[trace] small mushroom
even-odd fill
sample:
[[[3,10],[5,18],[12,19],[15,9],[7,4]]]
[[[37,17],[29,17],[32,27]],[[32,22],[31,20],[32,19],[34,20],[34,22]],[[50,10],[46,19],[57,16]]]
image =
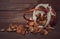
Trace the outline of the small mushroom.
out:
[[[45,31],[44,34],[44,35],[48,35],[48,31],[45,30],[43,31]]]
[[[3,32],[5,31],[5,29],[1,29],[0,31]]]
[[[10,27],[6,30],[9,32],[13,31],[12,30]]]

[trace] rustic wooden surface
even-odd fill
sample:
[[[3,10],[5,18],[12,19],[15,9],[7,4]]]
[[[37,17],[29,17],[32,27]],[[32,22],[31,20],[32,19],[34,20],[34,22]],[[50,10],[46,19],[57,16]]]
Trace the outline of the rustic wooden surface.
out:
[[[17,34],[13,32],[12,33],[4,32],[0,32],[0,39],[60,39],[60,0],[0,0],[0,29],[4,27],[5,29],[8,25],[8,24],[13,22],[17,23],[24,22],[25,21],[22,16],[23,14],[23,12],[24,14],[26,10],[34,8],[37,4],[42,3],[49,3],[52,7],[53,8],[54,8],[57,14],[56,23],[55,29],[56,28],[55,30],[54,30],[46,36],[45,36],[38,34],[34,35],[36,34],[29,34],[24,36]],[[30,16],[32,16],[32,14],[27,14]]]

